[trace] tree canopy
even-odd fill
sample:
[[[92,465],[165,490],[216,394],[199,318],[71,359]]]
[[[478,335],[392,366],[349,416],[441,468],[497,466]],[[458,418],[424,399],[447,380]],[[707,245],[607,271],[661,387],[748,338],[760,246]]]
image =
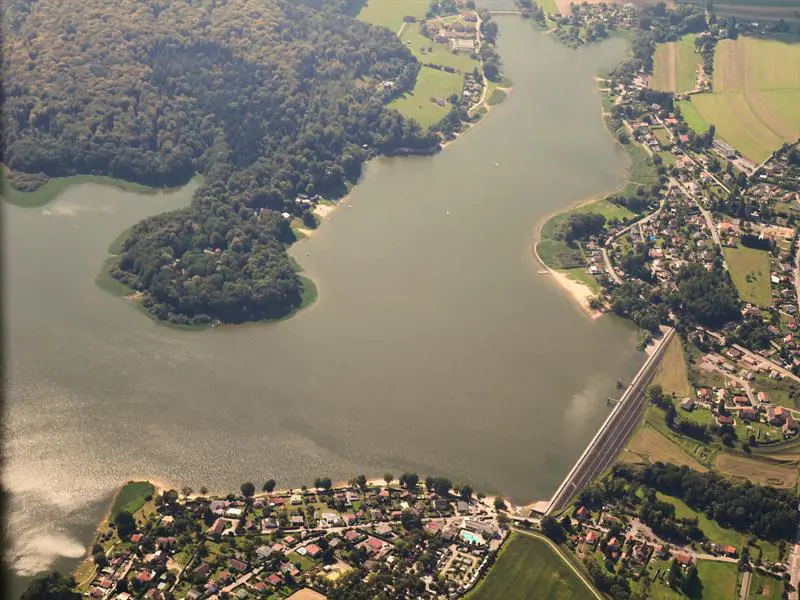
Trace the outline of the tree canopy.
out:
[[[376,154],[436,151],[438,138],[384,105],[389,100],[382,81],[395,81],[394,94],[412,88],[420,65],[391,31],[352,19],[346,0],[256,0],[226,1],[162,0],[150,3],[120,0],[111,7],[103,0],[67,0],[58,3],[18,0],[7,13],[6,85],[3,160],[14,172],[49,175],[100,174],[160,187],[183,184],[196,172],[205,177],[190,207],[144,220],[130,231],[110,274],[141,294],[144,307],[157,317],[179,323],[237,322],[283,316],[301,305],[302,284],[284,249],[295,237],[282,213],[303,218],[309,207],[297,201],[298,195],[340,196],[360,175],[363,162]]]

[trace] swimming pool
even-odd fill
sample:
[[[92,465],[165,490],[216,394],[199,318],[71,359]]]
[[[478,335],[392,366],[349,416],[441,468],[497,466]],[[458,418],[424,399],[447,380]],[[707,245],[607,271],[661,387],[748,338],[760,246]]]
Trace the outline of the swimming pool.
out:
[[[463,540],[469,544],[480,545],[484,544],[484,540],[479,534],[466,530],[462,530],[460,534]]]

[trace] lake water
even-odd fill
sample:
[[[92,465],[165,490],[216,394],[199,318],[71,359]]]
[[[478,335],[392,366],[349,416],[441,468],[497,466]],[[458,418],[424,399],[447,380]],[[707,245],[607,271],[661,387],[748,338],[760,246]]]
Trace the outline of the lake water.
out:
[[[93,284],[109,243],[124,229],[145,216],[188,203],[193,186],[172,194],[137,195],[88,183],[71,188],[42,210],[4,206],[9,394],[7,406],[4,482],[12,493],[13,568],[23,576],[50,567],[73,568],[116,486],[134,477],[152,477],[214,491],[236,490],[242,481],[275,478],[281,487],[311,482],[317,476],[346,479],[360,473],[375,476],[407,470],[444,475],[486,492],[503,492],[520,503],[548,497],[607,414],[606,397],[615,393],[616,378],[630,378],[641,362],[633,326],[609,316],[591,322],[549,277],[538,275],[529,250],[536,226],[546,214],[619,185],[627,163],[603,125],[593,75],[622,59],[626,44],[619,39],[578,51],[566,49],[522,20],[502,17],[499,50],[515,90],[485,121],[437,156],[375,160],[350,198],[312,238],[296,244],[291,251],[319,286],[319,300],[313,307],[284,322],[188,332],[157,325],[125,301],[105,294]]]

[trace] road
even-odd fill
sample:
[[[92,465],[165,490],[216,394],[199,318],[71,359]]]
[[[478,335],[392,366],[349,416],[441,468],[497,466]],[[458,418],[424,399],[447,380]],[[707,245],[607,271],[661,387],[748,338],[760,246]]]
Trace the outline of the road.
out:
[[[765,358],[738,344],[732,344],[732,347],[740,351],[744,354],[749,356],[760,363],[776,371],[784,377],[791,379],[796,382],[800,382],[800,378],[792,372],[782,366],[777,364],[769,359]]]
[[[657,209],[651,213],[632,223],[613,235],[607,238],[601,251],[604,261],[607,274],[618,284],[623,284],[623,279],[617,273],[612,264],[607,249],[615,239],[627,233],[633,227],[638,225],[640,227],[660,214],[664,207],[666,200],[662,199]],[[670,182],[670,190],[672,185]]]
[[[740,600],[747,600],[750,586],[750,580],[751,574],[748,570],[743,572],[741,587],[740,590]]]
[[[788,595],[789,600],[798,600],[800,596],[798,593],[798,587],[800,584],[800,527],[798,527],[795,544],[791,547],[788,564],[790,576],[791,590]]]
[[[658,367],[664,349],[674,333],[674,329],[670,328],[652,354],[645,362],[616,406],[554,494],[547,509],[548,514],[561,510],[579,490],[583,488],[609,466],[627,442],[630,436],[637,427],[645,401],[647,388]]]
[[[796,290],[796,295],[798,306],[799,311],[800,309],[800,251],[795,251],[794,276],[794,282]]]
[[[722,247],[721,240],[717,228],[715,227],[711,213],[703,207],[689,191],[685,189],[682,183],[671,177],[670,176],[669,183],[675,186],[688,198],[694,200],[705,220],[715,244],[720,248]]]

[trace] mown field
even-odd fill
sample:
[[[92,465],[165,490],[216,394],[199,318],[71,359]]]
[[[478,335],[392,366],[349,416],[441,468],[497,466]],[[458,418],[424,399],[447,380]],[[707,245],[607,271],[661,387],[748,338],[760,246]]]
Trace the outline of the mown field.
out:
[[[466,598],[470,600],[526,600],[532,598],[539,598],[551,600],[596,600],[600,597],[580,579],[569,565],[544,541],[529,535],[514,532],[486,577]]]
[[[413,91],[393,101],[389,106],[397,110],[406,117],[415,119],[424,127],[429,127],[437,122],[447,115],[452,106],[447,101],[443,107],[430,100],[433,96],[446,99],[454,93],[460,94],[463,79],[461,74],[443,72],[427,67],[422,67],[418,75],[416,84]]]
[[[714,13],[723,16],[733,16],[750,21],[755,20],[769,20],[776,21],[782,19],[789,21],[800,21],[800,7],[795,0],[723,0],[714,4]],[[685,3],[705,6],[704,0],[678,0],[678,3]]]
[[[769,255],[767,251],[748,248],[741,246],[737,248],[725,248],[723,252],[733,281],[742,300],[764,307],[770,307],[772,302],[770,276]]]
[[[739,150],[743,155],[756,162],[761,162],[784,143],[793,141],[800,137],[800,51],[800,45],[741,36],[738,40],[721,40],[715,53],[714,92],[692,96],[691,103],[701,119],[716,126],[717,134]]]
[[[683,37],[676,42],[657,44],[654,60],[653,76],[650,84],[653,89],[672,92],[683,93],[694,89],[697,70],[702,61],[701,55],[695,52],[695,35],[691,34]]]
[[[423,19],[430,5],[429,0],[369,0],[359,13],[358,18],[365,22],[386,27],[395,32],[399,30],[402,25],[404,16],[413,16],[419,19]]]
[[[735,563],[726,563],[711,561],[707,561],[700,560],[697,564],[698,575],[702,584],[702,591],[699,597],[705,600],[730,600],[738,598],[737,592],[738,586],[738,571]]]
[[[682,100],[678,102],[683,117],[689,127],[699,133],[704,133],[708,130],[709,125],[698,112],[691,100]]]
[[[783,582],[775,578],[768,576],[754,573],[751,578],[748,598],[752,600],[779,600],[782,598]]]

